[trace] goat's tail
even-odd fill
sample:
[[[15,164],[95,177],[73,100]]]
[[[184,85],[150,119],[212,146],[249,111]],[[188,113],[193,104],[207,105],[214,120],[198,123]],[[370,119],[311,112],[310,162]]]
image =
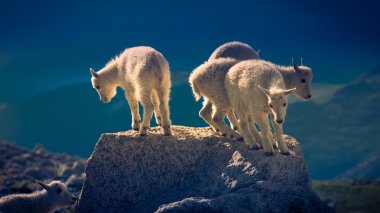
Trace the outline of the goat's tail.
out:
[[[196,101],[200,101],[198,100],[201,98],[201,94],[197,86],[195,78],[193,75],[190,75],[189,82],[193,92],[194,98],[195,96]]]

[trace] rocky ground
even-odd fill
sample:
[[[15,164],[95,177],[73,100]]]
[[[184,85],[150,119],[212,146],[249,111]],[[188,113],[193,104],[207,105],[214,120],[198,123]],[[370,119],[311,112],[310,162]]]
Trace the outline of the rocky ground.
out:
[[[84,178],[84,171],[85,159],[64,154],[57,154],[48,152],[41,146],[37,146],[32,150],[26,149],[4,141],[0,141],[0,196],[16,193],[28,193],[37,190],[41,190],[40,186],[34,180],[49,180],[53,179],[60,180],[68,184],[70,190],[79,196]],[[344,180],[335,180],[313,181],[312,186],[314,191],[319,195],[321,199],[338,212],[379,212],[380,206],[380,180],[376,179],[348,179]],[[56,212],[74,212],[74,210],[63,209]],[[122,137],[123,133],[119,133],[119,137]],[[155,129],[158,133],[161,131]],[[206,129],[203,133],[207,133]]]
[[[39,184],[36,183],[36,180],[48,181],[51,180],[59,180],[67,184],[70,191],[79,196],[85,176],[84,172],[86,160],[79,157],[75,157],[65,154],[58,154],[45,151],[42,146],[38,145],[32,150],[19,147],[13,144],[2,141],[0,141],[0,196],[16,193],[28,193],[42,189]],[[57,212],[72,212],[74,211],[65,209]]]

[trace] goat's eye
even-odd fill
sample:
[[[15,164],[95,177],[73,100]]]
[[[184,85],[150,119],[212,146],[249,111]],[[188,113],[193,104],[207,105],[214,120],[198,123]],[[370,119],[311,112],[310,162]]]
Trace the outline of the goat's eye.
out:
[[[306,80],[305,79],[301,79],[302,84],[303,83],[306,83]]]
[[[95,87],[98,91],[100,88],[100,86],[95,86]]]
[[[286,105],[286,101],[283,105],[284,108]]]
[[[61,188],[57,188],[56,191],[57,193],[61,193],[62,191],[62,189]]]
[[[269,108],[273,108],[273,105],[272,104],[268,105],[271,107]]]

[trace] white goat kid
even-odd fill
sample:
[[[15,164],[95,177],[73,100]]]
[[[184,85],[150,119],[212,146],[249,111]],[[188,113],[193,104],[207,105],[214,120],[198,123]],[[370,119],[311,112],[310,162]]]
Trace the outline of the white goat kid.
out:
[[[0,212],[9,213],[49,213],[53,212],[59,208],[66,208],[73,207],[77,201],[77,197],[70,192],[68,190],[64,184],[59,181],[52,181],[51,183],[47,184],[41,182],[37,182],[44,188],[44,190],[35,192],[30,194],[18,194],[10,195],[0,198]]]
[[[242,140],[242,136],[228,127],[224,122],[224,118],[227,112],[233,113],[230,102],[227,96],[227,93],[224,86],[224,80],[229,68],[236,64],[238,61],[231,58],[221,58],[210,61],[208,61],[196,68],[190,75],[189,80],[194,95],[197,101],[198,101],[202,95],[204,99],[203,106],[199,113],[200,117],[204,119],[216,132],[220,131],[222,135]],[[237,119],[233,114],[228,114],[229,118]]]
[[[283,66],[272,64],[281,74],[284,80],[285,88],[290,89],[295,88],[295,95],[304,100],[310,99],[312,95],[311,94],[311,85],[313,76],[312,69],[306,66],[305,66],[303,58],[301,58],[301,66],[297,66],[292,58],[292,66]],[[257,135],[259,134],[256,129],[254,124],[251,122],[250,126],[252,134]],[[273,146],[276,147],[275,141],[270,137]],[[271,126],[274,126],[273,122]],[[260,140],[257,136],[257,140]]]
[[[306,100],[312,98],[311,92],[312,72],[311,68],[304,65],[303,59],[301,59],[301,66],[296,66],[293,59],[292,62],[293,66],[278,66],[277,68],[283,76],[286,89],[296,88],[295,94],[302,99]],[[210,56],[209,60],[220,58],[225,58],[230,57],[239,60],[243,60],[260,59],[259,51],[255,51],[252,47],[247,44],[240,42],[228,42],[218,47]],[[237,119],[233,116],[233,112],[229,112],[229,119],[231,124],[231,128],[236,130],[237,124]],[[254,127],[253,123],[251,127]]]
[[[125,92],[125,96],[130,106],[132,117],[132,128],[139,131],[140,136],[146,135],[149,127],[153,111],[154,111],[157,124],[162,125],[165,135],[171,135],[171,123],[169,109],[169,99],[171,83],[168,63],[161,53],[150,47],[145,47],[141,46],[127,49],[118,56],[113,59],[103,68],[96,73],[91,67],[92,80],[92,85],[98,93],[102,102],[107,103],[116,95],[116,87],[120,86]],[[139,113],[138,101],[142,104],[144,113],[142,124],[140,125],[141,119]]]
[[[236,41],[232,41],[234,42],[229,42],[222,45],[215,49],[211,55],[208,60],[208,65],[203,66],[203,69],[213,69],[210,63],[214,60],[222,58],[229,58],[236,59],[236,63],[243,60],[254,59],[260,59],[259,52],[260,51],[256,51],[248,44]],[[215,130],[214,126],[210,124],[209,120],[211,119],[213,111],[212,108],[216,108],[211,103],[205,100],[204,104],[204,108],[200,111],[203,113],[199,115]],[[238,122],[234,113],[232,109],[227,112],[227,117],[230,123],[232,129],[237,130],[238,126]],[[217,80],[210,77],[209,82]],[[223,78],[217,78],[220,79],[224,82],[224,76]],[[230,63],[226,65],[230,67]]]
[[[251,131],[254,122],[258,125],[262,133],[263,139],[262,144],[265,154],[273,154],[273,147],[271,143],[270,126],[267,115],[271,114],[275,120],[274,125],[277,140],[277,144],[282,154],[289,154],[289,150],[282,140],[282,125],[285,120],[287,104],[287,95],[296,89],[286,89],[283,78],[280,72],[276,69],[274,65],[268,62],[260,60],[248,60],[239,63],[232,67],[228,72],[225,79],[225,87],[233,108],[239,118],[239,131],[243,134],[244,140],[251,149],[256,149],[260,147]],[[248,121],[251,117],[251,122]]]

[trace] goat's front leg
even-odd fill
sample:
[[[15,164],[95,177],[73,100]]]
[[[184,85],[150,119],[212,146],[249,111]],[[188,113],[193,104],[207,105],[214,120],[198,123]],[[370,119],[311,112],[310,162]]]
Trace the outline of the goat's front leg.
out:
[[[289,155],[290,153],[288,148],[285,143],[284,144],[282,137],[283,139],[283,130],[282,125],[278,124],[275,122],[273,122],[273,124],[276,134],[277,141],[277,145],[281,153],[285,155]]]
[[[261,113],[259,114],[254,116],[255,121],[258,125],[261,131],[263,139],[262,143],[263,147],[263,149],[266,155],[273,155],[274,150],[270,139],[271,135],[270,134],[270,125],[268,119],[268,117],[266,113]]]
[[[274,135],[273,135],[270,137],[273,148],[275,149],[279,146],[277,146],[275,140],[273,139],[274,137]],[[274,116],[272,113],[269,117],[270,117],[269,120],[270,118],[270,123],[273,128],[275,128],[274,119],[273,120]]]
[[[238,129],[238,125],[239,127],[238,120],[236,118],[235,114],[233,110],[229,110],[227,113],[227,117],[230,122],[231,129],[235,130],[236,132]]]
[[[125,98],[126,98],[131,110],[132,119],[132,123],[131,125],[133,130],[134,130],[138,131],[140,127],[141,119],[139,113],[139,109],[138,102],[136,98],[134,93],[129,91],[130,92],[125,92]]]
[[[248,118],[248,114],[246,110],[242,109],[240,107],[237,109],[235,109],[235,111],[239,119],[239,130],[241,134],[242,134],[244,138],[244,142],[248,145],[249,149],[259,149],[259,145],[258,145],[250,131],[249,126]]]
[[[260,133],[258,131],[255,125],[255,122],[253,118],[251,117],[253,116],[249,116],[248,118],[249,128],[257,143],[261,146],[260,149],[262,146],[262,137]]]

